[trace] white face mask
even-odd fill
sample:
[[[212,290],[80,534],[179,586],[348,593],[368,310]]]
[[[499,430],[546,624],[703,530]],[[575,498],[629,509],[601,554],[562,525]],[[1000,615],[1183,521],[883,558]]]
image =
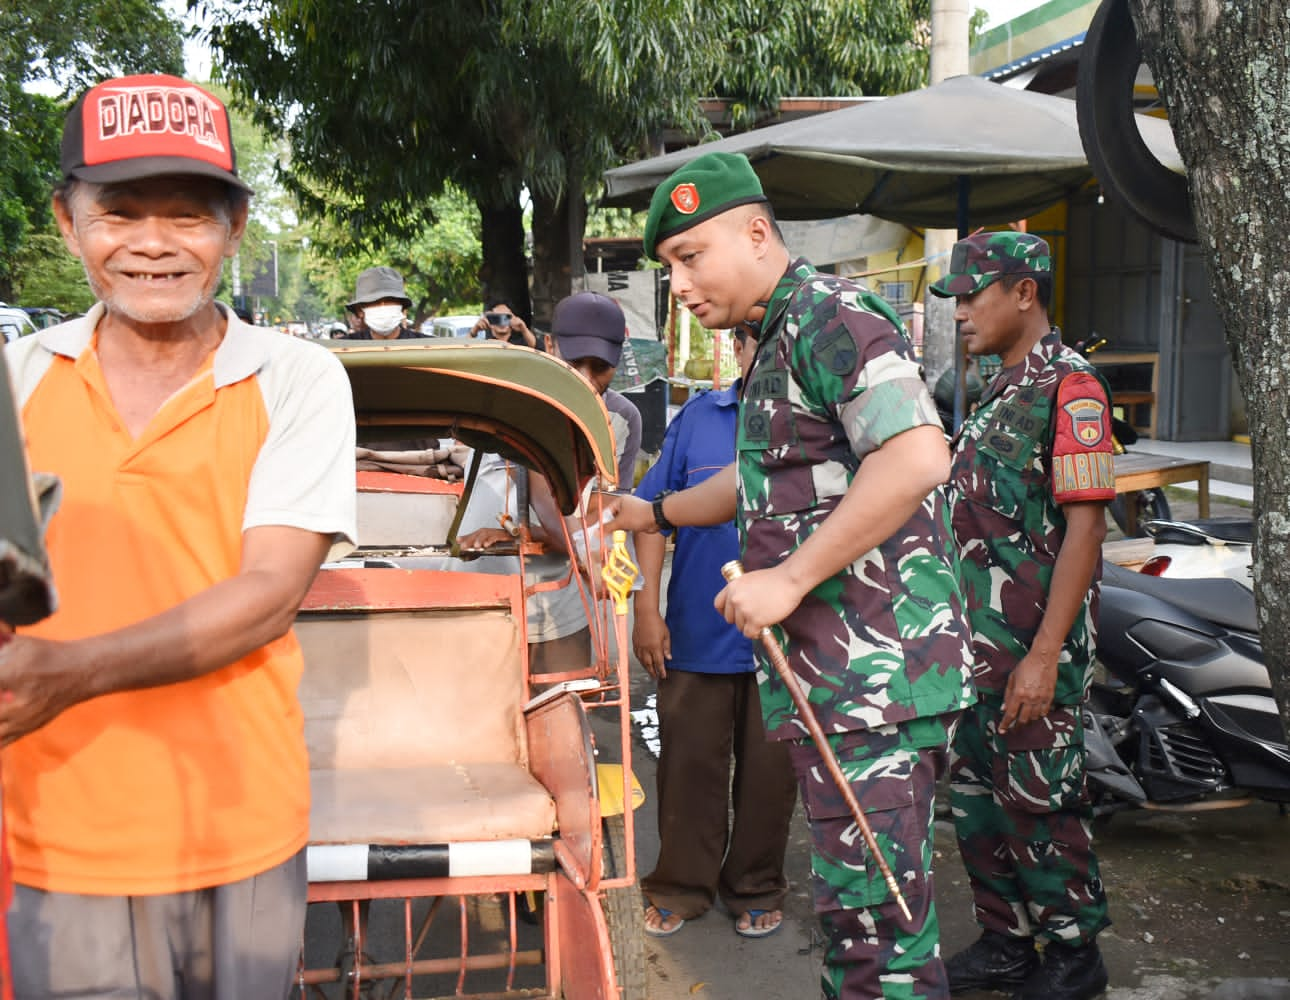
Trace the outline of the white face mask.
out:
[[[403,307],[398,305],[371,306],[364,310],[363,318],[366,323],[375,333],[387,333],[399,326],[403,319],[404,313]]]

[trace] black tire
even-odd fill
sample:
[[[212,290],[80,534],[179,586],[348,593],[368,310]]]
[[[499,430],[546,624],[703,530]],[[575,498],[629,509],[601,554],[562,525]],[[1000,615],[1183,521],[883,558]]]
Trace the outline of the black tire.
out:
[[[1146,533],[1142,526],[1147,520],[1171,520],[1171,512],[1166,494],[1161,487],[1138,491],[1134,494],[1137,510],[1137,523],[1136,537],[1144,537]],[[1127,535],[1127,513],[1125,495],[1117,495],[1109,506],[1113,519],[1122,532]]]
[[[647,1000],[644,912],[641,895],[636,886],[604,891],[604,905],[616,974],[621,991],[621,1000]],[[624,816],[618,815],[603,818],[604,877],[615,877],[626,869],[627,848]]]
[[[1082,144],[1094,173],[1107,196],[1126,207],[1144,224],[1168,237],[1187,243],[1197,243],[1197,230],[1186,178],[1168,169],[1155,158],[1142,139],[1133,112],[1133,86],[1143,56],[1127,0],[1102,0],[1086,33],[1077,78],[1077,116]]]

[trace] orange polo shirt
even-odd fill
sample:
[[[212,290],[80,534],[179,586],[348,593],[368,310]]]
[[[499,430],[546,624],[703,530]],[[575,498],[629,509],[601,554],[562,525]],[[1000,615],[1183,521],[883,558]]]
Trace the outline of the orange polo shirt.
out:
[[[93,329],[101,310],[57,329],[16,357],[9,352],[33,469],[56,473],[63,481],[63,499],[46,535],[60,609],[27,633],[53,639],[73,639],[119,629],[172,607],[239,571],[243,530],[257,524],[285,524],[330,534],[342,545],[353,536],[353,415],[345,373],[324,348],[230,321],[224,341],[194,380],[168,400],[139,437],[132,439],[116,414],[94,351]],[[307,843],[309,792],[302,717],[296,694],[303,663],[294,635],[290,634],[235,663],[190,681],[96,698],[74,707],[3,753],[5,823],[16,882],[51,891],[119,895],[179,892],[240,880],[279,864]]]

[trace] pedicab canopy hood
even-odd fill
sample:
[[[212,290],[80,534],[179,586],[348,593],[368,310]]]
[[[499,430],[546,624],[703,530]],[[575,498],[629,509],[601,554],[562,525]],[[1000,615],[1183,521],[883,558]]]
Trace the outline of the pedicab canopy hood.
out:
[[[76,178],[94,183],[114,183],[164,175],[197,175],[215,178],[250,193],[251,189],[238,175],[227,110],[221,101],[204,89],[174,76],[151,74],[108,79],[83,93],[66,117],[61,147],[61,167],[64,178]]]
[[[359,440],[442,435],[519,462],[546,476],[562,513],[572,514],[584,484],[595,474],[607,485],[616,482],[615,448],[608,416],[598,394],[581,375],[561,360],[542,352],[500,343],[442,344],[393,341],[388,343],[336,341],[329,345],[346,369],[352,387]]]
[[[1007,231],[980,233],[957,242],[952,250],[947,274],[929,286],[931,292],[942,297],[975,294],[1005,275],[1030,275],[1053,272],[1049,246],[1042,238],[1026,233]]]
[[[659,243],[737,206],[768,201],[761,184],[747,157],[741,153],[709,153],[683,165],[657,187],[652,197],[644,233],[644,248],[650,259],[657,259],[655,251]]]

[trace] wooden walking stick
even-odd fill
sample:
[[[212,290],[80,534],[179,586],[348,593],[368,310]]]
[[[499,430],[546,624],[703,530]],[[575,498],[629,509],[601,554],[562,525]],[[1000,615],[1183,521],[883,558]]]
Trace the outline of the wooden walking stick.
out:
[[[787,688],[799,715],[805,724],[830,774],[847,804],[866,844],[906,920],[912,920],[912,914],[893,874],[827,739],[825,734],[783,652],[769,627],[762,627],[760,637],[775,670]],[[743,575],[744,569],[740,561],[734,560],[723,564],[720,571],[727,581],[732,581]]]

